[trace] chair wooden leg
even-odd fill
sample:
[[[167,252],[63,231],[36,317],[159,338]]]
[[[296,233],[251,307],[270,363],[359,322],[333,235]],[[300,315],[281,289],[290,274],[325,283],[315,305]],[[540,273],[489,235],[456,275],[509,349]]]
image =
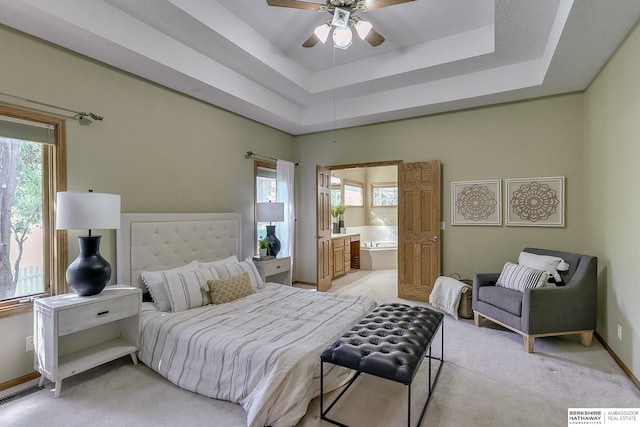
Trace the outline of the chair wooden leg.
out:
[[[528,353],[533,353],[535,337],[533,336],[527,335],[523,335],[524,346],[524,350]]]
[[[590,347],[592,345],[593,331],[589,331],[585,332],[581,332],[581,342],[582,346],[586,347]]]
[[[475,311],[474,312],[474,322],[475,326],[480,327],[481,327],[483,318],[482,315]]]

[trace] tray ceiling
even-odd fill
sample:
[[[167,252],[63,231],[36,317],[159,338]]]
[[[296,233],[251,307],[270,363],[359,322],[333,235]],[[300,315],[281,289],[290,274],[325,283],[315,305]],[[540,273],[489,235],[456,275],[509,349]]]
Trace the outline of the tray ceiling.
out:
[[[640,2],[633,0],[556,0],[534,1],[510,0],[419,0],[358,14],[370,22],[387,40],[376,48],[356,37],[348,50],[334,49],[329,42],[307,49],[301,46],[315,28],[331,16],[325,13],[268,6],[264,0],[12,0],[0,0],[0,23],[51,42],[165,86],[294,135],[379,122],[581,90],[586,88],[640,17]]]

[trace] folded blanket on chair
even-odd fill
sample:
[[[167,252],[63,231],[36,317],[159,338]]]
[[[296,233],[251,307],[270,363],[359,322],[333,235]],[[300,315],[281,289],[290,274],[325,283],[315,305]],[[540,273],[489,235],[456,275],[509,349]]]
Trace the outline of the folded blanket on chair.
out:
[[[440,276],[436,280],[432,291],[429,298],[429,303],[436,308],[440,309],[454,317],[457,321],[458,317],[458,308],[462,294],[463,292],[471,291],[472,287],[450,277]]]

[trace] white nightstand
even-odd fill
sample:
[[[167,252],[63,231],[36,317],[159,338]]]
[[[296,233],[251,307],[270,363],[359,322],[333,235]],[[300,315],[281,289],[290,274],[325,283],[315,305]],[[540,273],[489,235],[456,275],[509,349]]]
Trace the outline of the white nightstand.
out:
[[[291,262],[290,257],[283,257],[281,258],[275,258],[265,259],[253,258],[256,267],[262,278],[263,282],[274,282],[291,286],[291,273],[290,268]]]
[[[73,293],[38,299],[34,303],[34,329],[35,369],[41,373],[40,386],[44,384],[45,377],[55,383],[55,397],[59,396],[63,379],[129,354],[136,365],[139,336],[139,318],[141,303],[141,289],[132,287],[116,285],[107,287],[98,295],[81,297]]]

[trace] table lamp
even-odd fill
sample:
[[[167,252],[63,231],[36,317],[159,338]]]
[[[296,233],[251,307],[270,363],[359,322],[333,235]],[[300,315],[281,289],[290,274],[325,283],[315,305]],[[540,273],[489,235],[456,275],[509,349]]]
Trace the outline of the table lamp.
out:
[[[101,236],[91,235],[91,229],[118,229],[120,225],[120,195],[93,192],[89,189],[89,192],[57,192],[56,230],[79,229],[88,229],[88,236],[78,236],[79,255],[69,266],[66,272],[66,279],[69,286],[75,293],[81,296],[98,295],[104,288],[111,278],[111,267],[108,261],[100,255],[99,250]]]
[[[279,203],[257,203],[257,222],[280,222],[284,221],[284,203],[277,202]],[[275,257],[279,252],[281,247],[281,243],[275,235],[275,225],[266,225],[267,233],[266,239],[270,242],[269,250],[270,248],[270,254]]]

